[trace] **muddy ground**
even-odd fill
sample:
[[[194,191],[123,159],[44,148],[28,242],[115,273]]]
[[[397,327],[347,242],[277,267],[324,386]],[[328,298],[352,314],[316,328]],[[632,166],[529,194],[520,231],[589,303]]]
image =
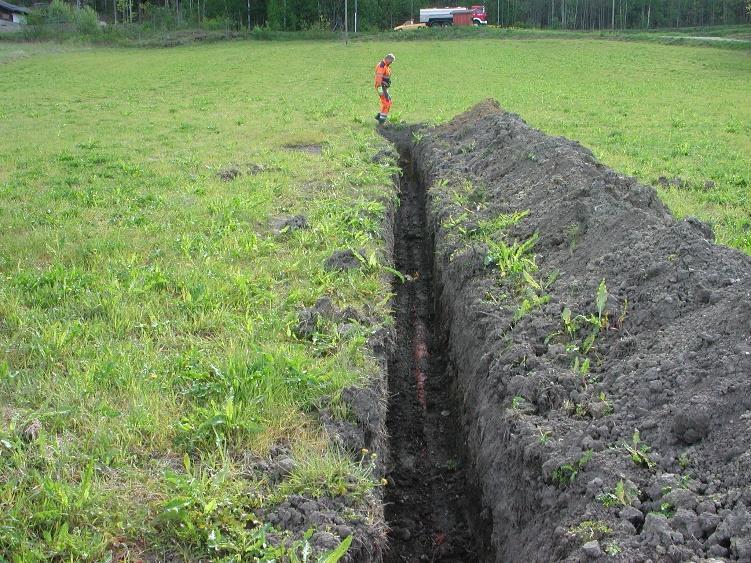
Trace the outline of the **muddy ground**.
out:
[[[751,258],[737,251],[714,245],[710,228],[694,220],[676,221],[651,189],[608,169],[576,142],[544,135],[489,100],[439,128],[390,132],[415,168],[418,190],[427,190],[426,225],[435,254],[432,260],[439,323],[435,328],[457,398],[451,411],[466,436],[467,476],[476,479],[483,500],[472,506],[470,521],[481,513],[492,528],[492,555],[478,556],[478,560],[515,561],[589,560],[678,561],[710,559],[751,561]],[[499,241],[510,249],[537,237],[524,259],[534,261],[531,279],[500,266]],[[415,409],[396,402],[390,413],[392,437],[400,432],[394,409]],[[405,510],[390,508],[401,535]],[[520,211],[516,221],[497,221]]]

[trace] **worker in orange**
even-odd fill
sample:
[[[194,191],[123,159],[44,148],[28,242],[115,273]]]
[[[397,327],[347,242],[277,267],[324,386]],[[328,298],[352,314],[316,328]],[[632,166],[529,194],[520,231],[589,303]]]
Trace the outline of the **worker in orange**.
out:
[[[380,111],[374,118],[381,124],[385,122],[388,116],[392,103],[391,97],[388,91],[391,84],[391,65],[395,60],[394,54],[388,54],[377,65],[375,71],[375,87],[380,99]]]

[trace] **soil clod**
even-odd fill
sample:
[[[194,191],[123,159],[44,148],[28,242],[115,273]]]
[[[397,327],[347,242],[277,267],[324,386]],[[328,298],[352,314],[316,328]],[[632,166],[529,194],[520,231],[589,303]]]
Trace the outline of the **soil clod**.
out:
[[[237,167],[233,166],[220,170],[217,174],[220,180],[227,182],[234,180],[242,174],[241,170]]]
[[[271,223],[272,227],[277,235],[309,228],[309,224],[307,218],[303,215],[297,215],[293,216],[285,216],[274,219]]]
[[[345,271],[359,268],[363,266],[364,262],[362,253],[357,254],[351,249],[342,250],[336,251],[325,261],[324,266],[327,270],[338,270]]]
[[[322,152],[322,145],[313,143],[293,143],[285,145],[286,149],[294,151],[302,152],[315,155],[320,155]]]

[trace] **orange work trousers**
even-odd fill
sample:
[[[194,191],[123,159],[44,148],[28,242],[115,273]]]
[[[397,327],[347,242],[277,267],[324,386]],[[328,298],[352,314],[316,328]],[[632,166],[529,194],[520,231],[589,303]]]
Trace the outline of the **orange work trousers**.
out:
[[[380,107],[381,105],[380,113],[387,116],[389,112],[392,105],[391,99],[385,95],[379,95],[380,99]]]

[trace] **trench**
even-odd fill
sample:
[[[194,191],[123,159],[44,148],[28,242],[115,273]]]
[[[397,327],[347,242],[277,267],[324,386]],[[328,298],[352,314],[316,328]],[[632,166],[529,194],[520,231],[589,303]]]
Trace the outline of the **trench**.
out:
[[[429,128],[384,127],[379,130],[402,150],[401,206],[388,219],[386,238],[394,243],[396,266],[411,279],[394,285],[397,342],[390,347],[388,429],[390,437],[384,510],[391,529],[389,561],[600,561],[609,556],[622,561],[723,559],[749,561],[747,472],[749,446],[746,417],[750,405],[743,378],[751,371],[751,260],[741,252],[712,244],[712,230],[695,219],[675,220],[652,189],[603,166],[580,144],[536,131],[493,101],[484,101],[445,125]],[[545,284],[545,300],[525,313],[513,278],[499,275],[484,249],[463,243],[483,222],[511,244],[534,239],[535,276]],[[600,316],[599,308],[610,314],[610,324],[596,334],[592,370],[582,374],[568,348],[578,353],[591,332],[568,333],[565,310]],[[470,179],[465,201],[459,201],[455,180]],[[505,228],[505,216],[522,211],[525,218]],[[465,203],[480,200],[476,214]],[[665,506],[677,507],[672,515],[661,514]],[[707,529],[687,523],[713,522]],[[481,500],[474,490],[474,483],[481,483]]]
[[[391,464],[385,502],[385,514],[389,527],[389,550],[384,558],[387,563],[422,561],[462,562],[488,560],[489,526],[480,524],[479,497],[465,452],[460,409],[462,402],[456,399],[451,370],[444,352],[447,332],[437,313],[433,271],[433,243],[426,225],[426,194],[415,175],[409,153],[404,150],[401,155],[400,203],[396,218],[394,255],[396,267],[407,279],[394,281],[394,311],[396,326],[396,344],[389,360],[389,408],[387,418]]]

